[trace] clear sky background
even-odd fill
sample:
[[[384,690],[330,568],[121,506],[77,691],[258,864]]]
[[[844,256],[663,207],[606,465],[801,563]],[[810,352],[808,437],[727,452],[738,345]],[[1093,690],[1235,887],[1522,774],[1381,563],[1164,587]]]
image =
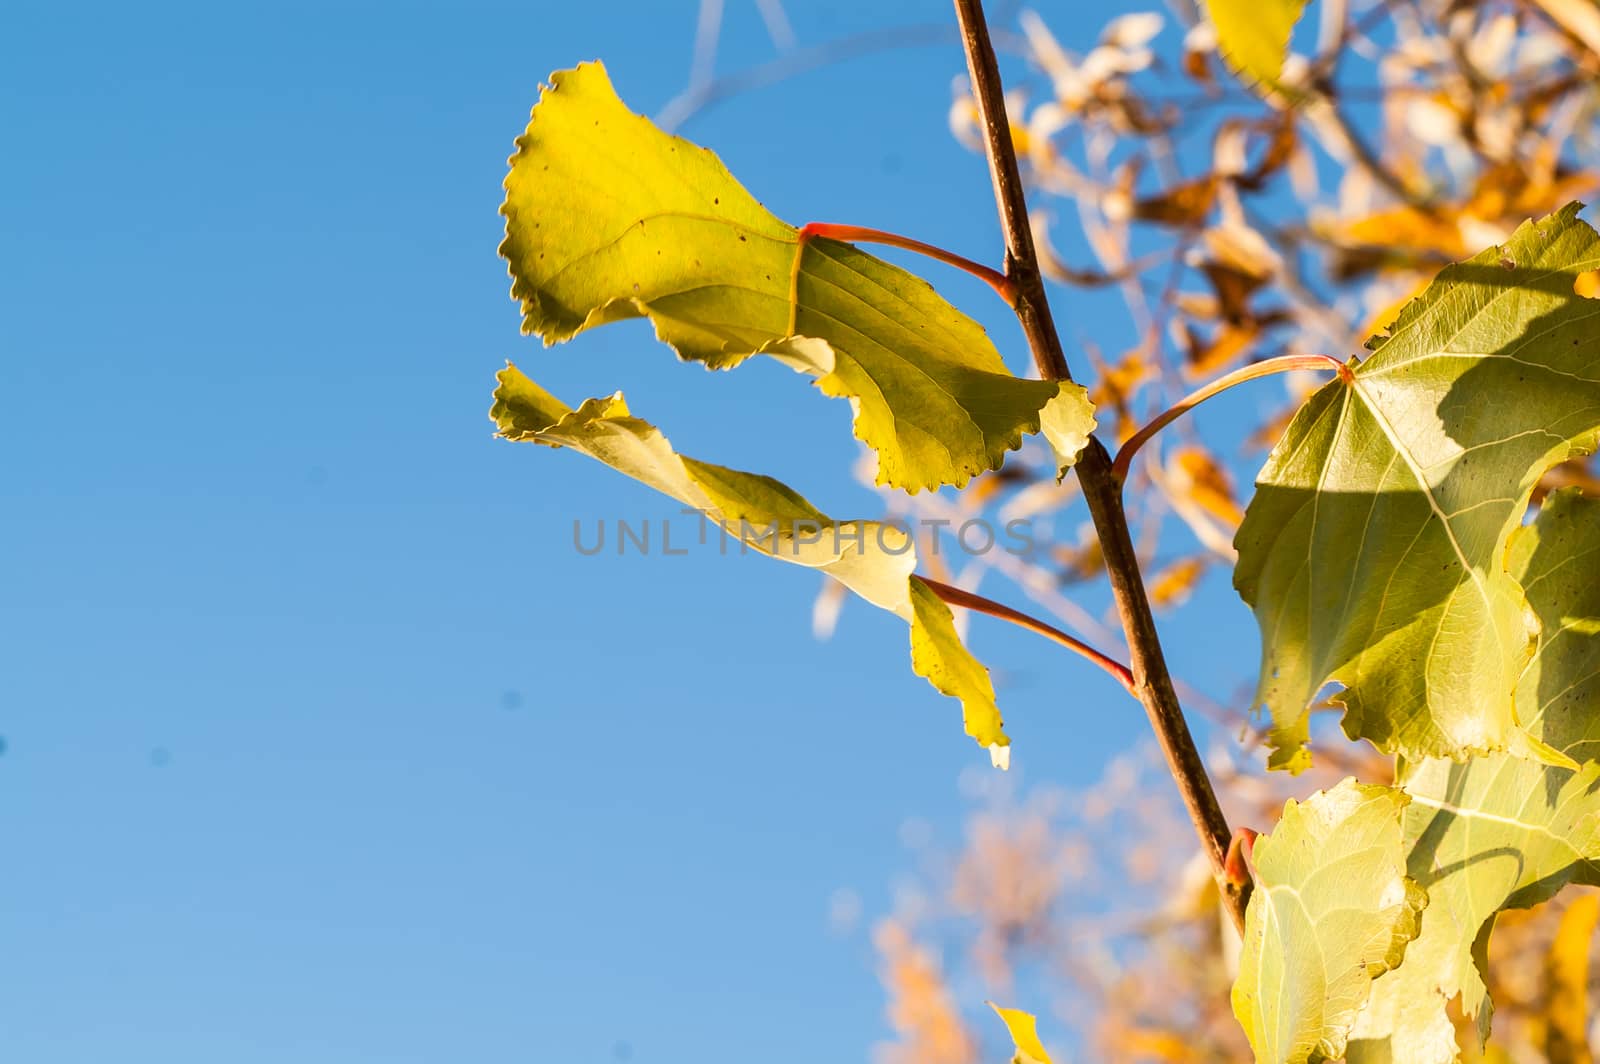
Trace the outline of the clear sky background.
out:
[[[684,85],[694,33],[694,3],[16,3],[0,14],[0,270],[0,921],[0,1059],[28,1064],[546,1062],[862,1061],[887,1030],[866,930],[830,931],[829,898],[847,888],[880,913],[907,858],[896,832],[913,815],[954,836],[963,810],[957,777],[988,759],[961,732],[958,707],[911,673],[901,622],[852,605],[829,644],[811,638],[812,574],[752,557],[580,557],[571,546],[573,520],[672,517],[676,505],[580,456],[494,441],[485,415],[495,372],[509,356],[569,402],[620,388],[689,455],[782,476],[827,511],[874,514],[873,497],[852,482],[848,410],[770,364],[717,375],[677,362],[639,323],[608,328],[551,351],[522,336],[497,246],[504,161],[548,72],[601,56],[629,105],[653,113]],[[962,59],[953,39],[827,68],[723,103],[685,126],[782,217],[875,224],[998,261],[998,231],[983,162],[951,141],[945,114]],[[1105,676],[1038,641],[980,622],[973,642],[1000,678],[1019,778],[1081,785],[1146,732],[1142,714]],[[1222,694],[1255,662],[1254,626],[1219,574],[1169,633],[1178,671]],[[791,2],[798,38],[808,44],[875,26],[954,22],[945,2]],[[1017,372],[1026,366],[1020,335],[981,284],[918,265],[986,323]],[[772,53],[752,2],[730,0],[719,68],[747,67]],[[1082,49],[1119,4],[1041,6],[1065,43]],[[1118,344],[1121,320],[1100,321],[1058,292],[1067,336]]]

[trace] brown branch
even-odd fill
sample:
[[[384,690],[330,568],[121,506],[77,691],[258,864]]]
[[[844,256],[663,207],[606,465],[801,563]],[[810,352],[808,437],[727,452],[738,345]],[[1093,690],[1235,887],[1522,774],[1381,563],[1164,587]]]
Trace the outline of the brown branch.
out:
[[[1131,672],[1128,667],[1073,636],[1035,617],[972,592],[918,574],[917,578],[946,603],[985,614],[1011,623],[1043,636],[1069,649],[1097,665],[1115,679],[1126,690],[1138,698],[1138,694]]]
[[[1100,542],[1116,604],[1129,645],[1134,689],[1144,706],[1197,831],[1232,920],[1242,932],[1249,885],[1229,882],[1224,867],[1232,835],[1183,715],[1162,651],[1108,452],[1097,438],[1092,438],[1075,465]],[[986,154],[1006,242],[1006,273],[1015,286],[1017,315],[1041,374],[1048,379],[1070,380],[1070,373],[1044,291],[1028,216],[1025,194],[1004,104],[1004,91],[981,0],[955,0],[968,66],[985,135]]]

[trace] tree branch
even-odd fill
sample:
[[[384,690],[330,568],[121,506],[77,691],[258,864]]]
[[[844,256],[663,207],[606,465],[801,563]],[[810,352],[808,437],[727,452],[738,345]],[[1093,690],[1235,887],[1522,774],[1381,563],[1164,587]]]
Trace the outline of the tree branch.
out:
[[[1250,364],[1228,373],[1186,396],[1136,432],[1124,442],[1113,462],[1112,475],[1119,485],[1125,483],[1132,460],[1139,450],[1164,427],[1206,400],[1240,384],[1274,374],[1310,370],[1335,371],[1347,380],[1352,379],[1350,368],[1333,356],[1318,354],[1281,356]]]
[[[672,133],[691,118],[724,99],[830,64],[895,48],[948,43],[952,36],[949,25],[911,25],[885,28],[815,45],[794,49],[766,62],[714,79],[691,83],[660,110],[653,121],[664,130]]]
[[[1126,690],[1138,698],[1138,694],[1130,669],[1079,639],[1035,617],[972,592],[918,574],[917,578],[941,599],[948,604],[979,612],[1011,623],[1043,636],[1071,650],[1095,664],[1115,679]]]
[[[924,255],[973,275],[986,283],[1010,306],[1015,307],[1015,294],[1008,278],[1000,272],[942,248],[908,237],[878,229],[837,223],[808,222],[800,228],[798,239],[802,244],[811,237],[821,237],[838,241],[857,243],[863,242],[884,244]]]
[[[1242,932],[1249,885],[1230,882],[1225,867],[1232,835],[1184,717],[1161,648],[1109,455],[1098,439],[1092,438],[1075,465],[1106,562],[1115,601],[1129,645],[1134,689],[1144,706],[1197,831],[1232,920]],[[1041,374],[1048,379],[1070,380],[1070,373],[1045,294],[1028,217],[1025,194],[1004,104],[1004,91],[981,0],[954,0],[986,144],[986,153],[1006,243],[1006,273],[1016,292],[1015,310]]]

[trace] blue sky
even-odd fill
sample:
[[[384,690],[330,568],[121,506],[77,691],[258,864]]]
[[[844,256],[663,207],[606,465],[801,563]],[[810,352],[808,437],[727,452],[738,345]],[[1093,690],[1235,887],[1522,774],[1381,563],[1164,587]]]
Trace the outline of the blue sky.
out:
[[[9,145],[1,168],[0,483],[0,847],[0,1057],[32,1064],[322,1062],[860,1060],[887,1030],[867,936],[829,932],[829,896],[849,887],[876,913],[907,860],[896,831],[912,815],[958,831],[957,775],[986,759],[961,733],[958,709],[910,673],[902,624],[852,607],[829,644],[810,636],[813,576],[754,557],[579,557],[571,547],[572,521],[672,516],[675,505],[579,457],[493,441],[485,415],[495,370],[512,357],[568,401],[620,388],[689,455],[779,475],[833,512],[872,505],[847,474],[856,454],[846,411],[773,364],[714,375],[678,363],[638,324],[607,328],[548,352],[521,335],[497,247],[503,162],[548,71],[602,56],[625,100],[651,113],[684,85],[693,36],[694,4],[22,4],[0,16],[0,112]],[[998,232],[983,162],[951,141],[944,117],[961,56],[952,42],[853,61],[727,101],[686,126],[781,216],[872,224],[997,260]],[[1098,672],[1025,636],[978,624],[974,643],[1001,679],[1020,778],[1081,784],[1145,732],[1142,712]],[[1221,577],[1202,596],[1204,622],[1171,627],[1178,670],[1220,692],[1254,662],[1254,630]],[[952,21],[944,3],[790,4],[803,43],[875,26]],[[1019,373],[1023,345],[984,287],[933,269],[942,288],[985,321]],[[720,67],[735,70],[770,54],[754,5],[730,0]],[[1086,44],[1096,26],[1044,7],[1066,43]],[[1103,326],[1060,299],[1070,342]]]

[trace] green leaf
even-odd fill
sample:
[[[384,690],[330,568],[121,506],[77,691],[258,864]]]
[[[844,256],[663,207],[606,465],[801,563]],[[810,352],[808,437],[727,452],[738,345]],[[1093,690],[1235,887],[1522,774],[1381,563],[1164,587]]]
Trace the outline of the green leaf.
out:
[[[988,1003],[1005,1024],[1014,1044],[1016,1051],[1012,1059],[1012,1064],[1052,1064],[1051,1058],[1043,1047],[1038,1035],[1036,1017],[1027,1011],[999,1006],[992,1001]]]
[[[1409,873],[1428,890],[1430,901],[1420,933],[1399,970],[1379,980],[1351,1047],[1351,1064],[1376,1064],[1388,1060],[1420,1064],[1445,1064],[1456,1059],[1456,1043],[1444,1004],[1459,993],[1464,1014],[1478,1017],[1480,1034],[1487,1034],[1491,1011],[1484,970],[1487,936],[1498,911],[1547,901],[1570,881],[1600,882],[1600,767],[1593,759],[1600,745],[1600,583],[1592,578],[1594,557],[1600,553],[1600,503],[1570,491],[1550,495],[1533,523],[1512,537],[1508,569],[1522,583],[1543,630],[1539,648],[1518,685],[1517,702],[1529,708],[1529,733],[1568,755],[1587,759],[1578,772],[1498,753],[1463,764],[1431,758],[1410,767],[1402,782],[1412,799],[1404,820]]]
[[[910,538],[902,528],[870,521],[835,522],[787,486],[774,479],[703,462],[677,454],[657,427],[632,416],[621,393],[585,401],[574,411],[511,365],[499,373],[490,416],[502,438],[569,448],[596,459],[700,512],[744,548],[828,574],[868,601],[901,617],[910,624],[913,668],[942,692],[961,700],[966,730],[1002,768],[1008,763],[1008,743],[987,670],[967,650],[955,632],[951,611],[914,573],[917,558]]]
[[[1308,705],[1326,683],[1342,683],[1346,733],[1411,759],[1530,747],[1520,737],[1512,693],[1537,636],[1517,581],[1504,568],[1506,545],[1542,472],[1567,457],[1592,450],[1600,411],[1600,305],[1573,292],[1576,276],[1600,264],[1600,239],[1572,207],[1518,230],[1505,245],[1447,269],[1403,311],[1388,337],[1352,371],[1319,390],[1300,410],[1267,461],[1237,538],[1236,588],[1255,609],[1264,642],[1257,702],[1272,714],[1272,765],[1297,771],[1307,765]]]
[[[1342,1057],[1348,1033],[1376,977],[1400,964],[1427,902],[1426,893],[1405,875],[1399,818],[1407,797],[1394,789],[1347,780],[1302,802],[1289,801],[1274,833],[1259,838],[1254,845],[1254,889],[1248,906],[1238,975],[1232,994],[1233,1011],[1246,1031],[1259,1064],[1303,1064]]]
[[[603,323],[646,315],[679,356],[720,370],[756,354],[766,354],[815,379],[822,393],[852,401],[855,434],[879,456],[878,482],[912,491],[947,484],[962,486],[975,474],[996,468],[1025,435],[1045,431],[1061,462],[1071,464],[1095,424],[1086,391],[1076,384],[1020,379],[1010,374],[982,327],[940,298],[925,281],[844,243],[818,238],[800,242],[798,231],[772,215],[732,177],[714,153],[661,131],[623,106],[599,62],[553,74],[518,144],[505,185],[506,238],[502,246],[524,314],[524,330],[554,344]]]
[[[1292,31],[1307,5],[1306,0],[1206,0],[1206,8],[1217,33],[1219,50],[1231,67],[1247,81],[1277,87],[1287,57]]]

